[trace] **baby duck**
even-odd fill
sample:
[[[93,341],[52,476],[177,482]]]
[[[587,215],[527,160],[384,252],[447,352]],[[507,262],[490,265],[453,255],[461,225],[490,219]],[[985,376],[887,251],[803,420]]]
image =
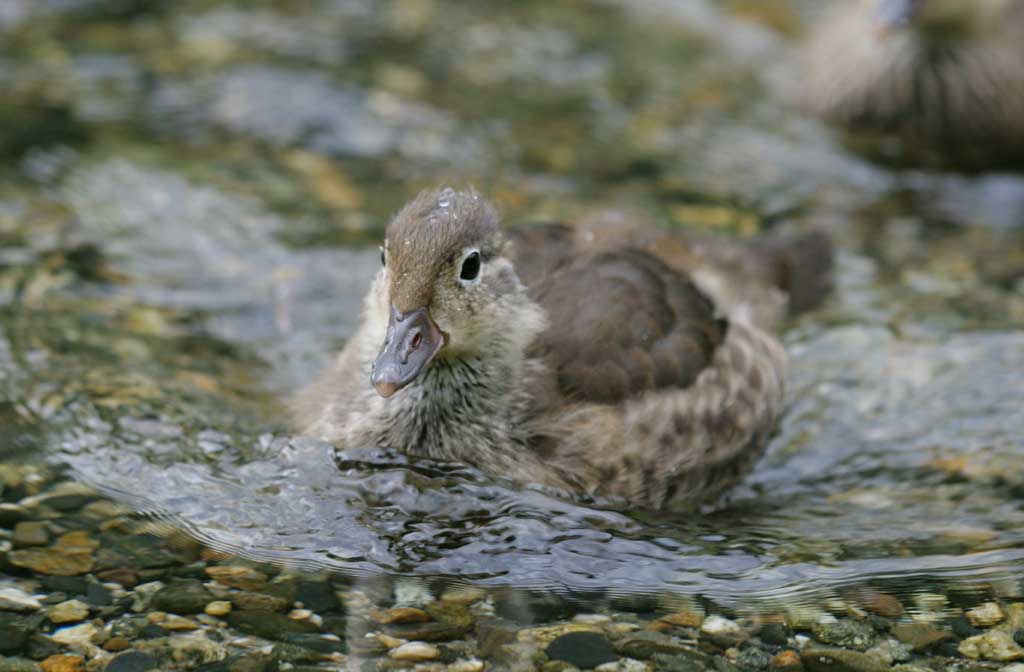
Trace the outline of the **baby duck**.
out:
[[[876,131],[902,141],[896,157],[929,163],[952,163],[960,167],[982,169],[1018,161],[1024,154],[1024,22],[1024,0],[859,0],[847,3],[815,28],[806,48],[806,80],[801,94],[809,110],[830,121],[856,131]]]
[[[827,239],[819,235],[743,243],[698,243],[615,216],[581,223],[537,225],[503,233],[495,209],[476,192],[446,188],[422,193],[398,213],[387,228],[381,268],[366,297],[364,320],[328,371],[294,400],[295,419],[302,433],[324,439],[340,449],[384,447],[427,458],[465,463],[497,476],[623,502],[627,507],[685,510],[712,499],[736,482],[761,454],[782,410],[786,353],[770,330],[788,307],[810,308],[827,293],[831,253]]]

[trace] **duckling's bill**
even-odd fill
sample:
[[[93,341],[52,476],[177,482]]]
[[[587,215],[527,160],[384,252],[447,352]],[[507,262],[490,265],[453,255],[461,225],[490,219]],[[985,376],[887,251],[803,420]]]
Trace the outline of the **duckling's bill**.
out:
[[[390,397],[414,380],[427,366],[437,353],[446,344],[446,336],[431,319],[426,307],[402,313],[392,305],[384,344],[372,367],[371,381],[378,394],[385,398]]]

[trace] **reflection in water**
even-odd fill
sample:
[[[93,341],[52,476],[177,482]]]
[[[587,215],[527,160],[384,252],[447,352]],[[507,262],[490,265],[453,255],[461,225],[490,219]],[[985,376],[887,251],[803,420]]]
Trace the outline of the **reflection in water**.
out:
[[[809,602],[858,584],[886,584],[895,592],[932,588],[937,582],[997,583],[1024,570],[1023,388],[1024,324],[1018,230],[1024,187],[1017,178],[890,173],[840,149],[824,127],[794,116],[762,90],[761,60],[785,69],[789,44],[778,35],[723,15],[713,3],[675,3],[677,21],[657,21],[668,6],[606,1],[586,11],[519,2],[497,22],[486,3],[414,3],[421,12],[370,12],[369,3],[313,2],[290,14],[168,3],[166,13],[103,30],[71,29],[45,46],[61,56],[40,73],[15,38],[3,53],[1,102],[23,109],[16,138],[0,129],[0,144],[18,170],[0,190],[0,431],[5,459],[42,453],[108,494],[178,524],[214,547],[289,565],[357,573],[396,572],[521,587],[694,594],[739,606],[761,601]],[[402,184],[410,191],[450,173],[495,192],[513,216],[557,217],[625,203],[681,226],[745,233],[794,220],[832,230],[843,250],[836,300],[790,330],[790,409],[768,455],[728,502],[697,517],[610,511],[593,502],[569,502],[555,493],[498,482],[463,466],[426,463],[370,450],[338,455],[325,443],[288,436],[276,399],[310,377],[351,332],[379,254],[363,244],[376,237],[381,219],[407,197],[379,185]],[[30,3],[0,3],[0,30],[13,31],[68,7],[102,3]]]
[[[371,450],[336,455],[331,445],[250,425],[229,433],[161,413],[109,415],[81,403],[55,454],[84,480],[144,510],[172,518],[214,548],[306,568],[466,577],[478,583],[621,592],[676,592],[701,595],[724,603],[813,600],[856,583],[896,580],[901,587],[923,580],[975,581],[1019,570],[1024,562],[1024,512],[1003,486],[982,487],[957,473],[958,468],[986,471],[969,475],[1024,482],[1016,455],[1024,428],[1024,393],[1014,378],[1024,365],[1024,336],[1005,331],[902,339],[875,316],[870,261],[844,256],[832,314],[838,326],[808,324],[792,338],[791,406],[772,450],[728,504],[703,516],[629,515],[559,499],[558,494],[497,482],[465,466],[419,461]],[[131,181],[123,166],[105,166],[83,179],[72,179],[86,238],[104,236],[109,250],[125,245],[134,253],[110,257],[116,267],[137,279],[126,290],[151,302],[188,300],[192,293],[217,303],[209,327],[223,339],[252,343],[285,370],[290,364],[271,355],[294,347],[292,330],[316,337],[349,331],[364,284],[378,262],[375,250],[346,260],[282,248],[258,226],[273,230],[274,221],[240,217],[258,232],[249,236],[209,231],[202,225],[215,210],[227,227],[249,206],[149,170],[141,173],[149,183],[188,190],[173,202],[187,203],[166,242],[132,243],[131,223],[150,217],[91,216],[108,170],[119,176],[110,184]],[[266,291],[280,268],[298,269],[302,310],[285,330],[260,320],[281,311],[278,294]],[[194,251],[157,264],[158,250],[185,239]],[[204,253],[227,262],[214,268],[202,263]]]

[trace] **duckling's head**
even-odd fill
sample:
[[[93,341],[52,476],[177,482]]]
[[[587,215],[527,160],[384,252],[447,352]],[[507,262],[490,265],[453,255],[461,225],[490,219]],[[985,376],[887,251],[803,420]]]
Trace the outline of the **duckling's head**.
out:
[[[397,214],[387,229],[382,255],[383,276],[390,313],[385,341],[373,366],[371,380],[378,393],[387,398],[416,379],[437,358],[469,357],[491,352],[500,353],[528,326],[523,324],[524,311],[530,304],[509,260],[502,254],[504,242],[495,209],[474,190],[458,191],[449,187],[423,192]]]
[[[876,27],[882,35],[905,30],[910,30],[923,37],[941,40],[956,39],[982,33],[999,23],[1011,9],[1015,0],[867,0],[872,7]]]

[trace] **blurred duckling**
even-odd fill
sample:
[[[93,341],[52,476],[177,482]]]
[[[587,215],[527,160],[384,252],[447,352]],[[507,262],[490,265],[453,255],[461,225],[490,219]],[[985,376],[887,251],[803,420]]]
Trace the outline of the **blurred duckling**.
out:
[[[772,329],[788,313],[813,307],[828,293],[831,252],[827,239],[819,235],[737,242],[698,242],[615,215],[574,224],[544,224],[503,232],[495,209],[477,193],[447,188],[424,192],[402,209],[387,228],[380,270],[368,294],[362,324],[321,379],[299,394],[293,405],[299,431],[330,441],[339,449],[384,447],[423,457],[469,464],[493,475],[649,509],[690,509],[735,485],[760,456],[782,410],[786,356]]]
[[[891,158],[930,163],[952,163],[968,169],[982,169],[1019,162],[1024,155],[1024,0],[855,0],[847,3],[815,28],[805,51],[807,74],[801,95],[808,108],[823,118],[854,131],[880,131],[883,138],[899,139],[899,145],[874,143],[869,133],[861,138]]]

